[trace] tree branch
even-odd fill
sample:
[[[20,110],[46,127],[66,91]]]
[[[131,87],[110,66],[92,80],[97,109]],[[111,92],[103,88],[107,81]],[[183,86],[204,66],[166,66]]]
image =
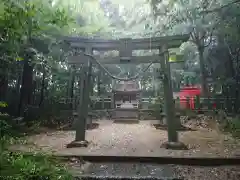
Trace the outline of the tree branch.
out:
[[[240,3],[240,0],[236,0],[234,1],[229,3],[225,5],[221,6],[217,8],[212,9],[210,10],[202,11],[201,14],[206,13],[212,13],[220,11],[225,8],[227,8],[235,4],[236,4]]]
[[[231,58],[235,58],[234,57],[231,50],[229,45],[226,41],[224,37],[224,43],[227,47],[228,50],[231,57]]]

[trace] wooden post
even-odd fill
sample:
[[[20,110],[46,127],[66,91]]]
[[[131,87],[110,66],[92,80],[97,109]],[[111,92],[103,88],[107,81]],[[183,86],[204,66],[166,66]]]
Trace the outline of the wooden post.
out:
[[[184,150],[189,149],[183,143],[178,141],[178,137],[177,128],[180,128],[181,124],[180,123],[180,118],[177,118],[176,114],[175,116],[175,108],[173,98],[173,93],[172,89],[171,76],[169,58],[169,52],[166,52],[167,48],[166,46],[163,46],[160,52],[165,52],[164,55],[164,61],[160,61],[161,67],[161,68],[163,71],[164,75],[163,79],[164,99],[165,111],[167,123],[168,133],[168,141],[162,144],[162,147],[169,149]]]
[[[86,98],[84,98],[84,97],[86,93],[86,83],[87,71],[87,67],[84,63],[81,71],[80,84],[81,91],[80,89],[80,97],[78,107],[78,120],[76,124],[76,134],[75,141],[85,141],[85,126],[86,120],[84,116],[84,110],[85,102],[84,102]]]
[[[75,73],[76,69],[75,66],[72,66],[70,69],[70,76],[69,81],[68,94],[68,98],[71,99],[70,102],[70,108],[73,109],[74,107],[74,100],[73,102],[74,94],[74,89],[75,77]]]
[[[114,109],[115,107],[115,99],[114,92],[112,92],[111,101],[111,109]]]
[[[153,85],[153,89],[154,93],[153,91],[154,97],[157,97],[157,93],[158,93],[155,83],[156,85],[156,72],[157,74],[156,68],[153,68],[153,81],[152,79]]]
[[[80,71],[80,77],[79,75],[77,79],[78,83],[77,96],[75,104],[76,110],[77,111],[78,111],[78,107],[80,103],[82,97],[81,96],[82,89],[83,85],[82,78],[84,78],[83,75],[83,67],[82,67],[79,69],[77,70]]]
[[[194,105],[196,110],[199,110],[200,106],[200,96],[198,94],[195,98],[195,102]]]
[[[186,110],[190,110],[191,106],[190,105],[190,97],[188,96],[186,96]]]
[[[85,139],[85,134],[87,119],[89,107],[89,88],[90,82],[89,84],[90,78],[90,73],[92,68],[92,64],[89,59],[88,63],[83,63],[81,78],[81,89],[79,106],[78,111],[78,120],[76,124],[77,125],[76,130],[76,134],[75,141],[86,142],[84,143],[85,147],[87,145],[87,141]],[[86,49],[86,53],[91,53],[90,50],[92,49]]]
[[[97,93],[98,97],[100,97],[102,93],[101,92],[101,82],[102,74],[101,70],[98,70],[97,83]]]
[[[72,66],[70,66],[69,73],[70,74],[68,82],[67,96],[69,99],[71,96],[71,91],[72,77]]]
[[[91,111],[91,101],[90,96],[92,95],[92,91],[93,85],[92,87],[93,82],[92,77],[92,62],[90,61],[88,61],[88,67],[87,80],[86,93],[85,95],[87,99],[86,100],[86,109],[85,113],[86,113],[85,115],[86,119],[90,120],[86,122],[88,123],[86,124],[90,124],[91,126],[92,122],[92,116],[89,116],[89,112]],[[87,51],[89,51],[86,53],[92,54],[92,49],[88,49]]]
[[[210,109],[211,111],[213,107],[212,100],[210,97],[207,97],[207,102],[208,112]]]
[[[104,107],[104,97],[102,95],[101,100],[101,108],[103,111]]]
[[[142,106],[142,93],[141,92],[137,95],[136,99],[137,97],[139,99],[138,104],[138,120],[141,120],[142,116],[142,110],[141,112]]]
[[[170,53],[166,52],[164,54],[164,61],[161,61],[161,69],[163,70],[164,74],[163,82],[164,88],[164,97],[165,111],[167,120],[168,132],[168,142],[178,142],[178,135],[176,129],[177,123],[176,125],[175,110],[173,100],[173,96],[171,79],[170,70],[169,58],[169,54]],[[162,52],[166,51],[167,47],[165,46],[164,45],[161,49]]]

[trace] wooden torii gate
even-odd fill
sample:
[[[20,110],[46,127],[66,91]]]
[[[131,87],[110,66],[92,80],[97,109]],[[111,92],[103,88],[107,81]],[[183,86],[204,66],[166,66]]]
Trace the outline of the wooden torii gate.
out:
[[[161,69],[159,73],[159,77],[161,75],[164,86],[164,99],[168,129],[168,142],[166,142],[167,148],[180,148],[184,145],[178,141],[178,135],[176,129],[176,125],[175,110],[174,106],[171,79],[169,59],[169,54],[168,49],[174,48],[178,48],[182,43],[188,41],[190,35],[186,34],[185,35],[181,35],[149,38],[133,39],[103,40],[104,39],[91,39],[76,37],[65,37],[64,41],[69,44],[71,48],[79,49],[83,51],[87,54],[92,55],[92,58],[83,54],[75,55],[68,58],[69,59],[68,63],[73,66],[82,65],[81,85],[80,102],[78,108],[78,120],[76,124],[76,135],[74,141],[67,145],[67,147],[86,147],[88,143],[85,138],[86,119],[88,114],[89,94],[89,87],[91,78],[92,64],[96,62],[92,59],[95,59],[102,64],[121,64],[132,63],[136,64],[145,63],[149,63],[154,61],[154,63],[160,63]],[[93,55],[93,50],[104,51],[115,50],[119,52],[119,56],[115,57],[111,57],[103,58],[100,56]],[[159,50],[159,55],[145,56],[133,56],[132,54],[133,50]]]

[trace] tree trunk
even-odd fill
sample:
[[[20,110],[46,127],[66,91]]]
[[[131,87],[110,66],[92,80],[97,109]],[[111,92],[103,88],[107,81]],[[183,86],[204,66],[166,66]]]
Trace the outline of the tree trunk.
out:
[[[18,114],[19,116],[23,115],[23,107],[24,109],[26,105],[30,104],[32,96],[33,84],[33,67],[29,65],[28,60],[25,60],[24,65],[22,79],[22,84],[20,92],[20,100],[18,110]]]
[[[44,95],[45,83],[45,78],[46,74],[45,67],[43,69],[43,74],[41,84],[41,91],[40,95],[39,108],[42,104],[44,99]]]
[[[93,96],[94,94],[94,89],[95,79],[93,73],[91,74],[91,78],[90,83],[91,81],[90,88],[90,96]]]
[[[204,54],[204,48],[200,46],[198,46],[199,58],[200,68],[201,78],[201,82],[202,96],[205,97],[208,95],[207,81],[206,76],[205,64],[204,59],[203,52]]]
[[[20,87],[22,78],[22,73],[19,73],[19,75],[17,79],[16,88],[16,94],[19,98],[20,91]]]
[[[71,99],[70,108],[73,108],[73,104],[74,92],[74,87],[75,79],[73,76],[71,83],[70,96]]]
[[[226,76],[230,78],[234,77],[236,74],[233,63],[233,59],[229,53],[226,53],[229,55],[226,57],[227,61],[225,65],[226,65],[226,72],[227,70]]]
[[[6,100],[8,85],[8,81],[7,72],[5,75],[1,77],[0,82],[0,101],[5,101]]]
[[[34,81],[33,79],[32,86],[32,94],[30,102],[27,104],[31,104],[35,105],[38,98],[37,95],[38,82],[39,83],[36,79]]]
[[[0,71],[1,69],[0,78],[0,101],[6,101],[7,97],[6,99],[7,94],[8,84],[8,68],[9,68],[7,63],[4,61],[3,60],[0,64]]]
[[[101,96],[101,70],[98,74],[97,81],[97,88],[98,96]]]
[[[236,114],[239,113],[239,108],[240,110],[239,103],[240,105],[239,100],[240,95],[239,97],[239,95],[240,91],[239,93],[240,85],[240,78],[239,80],[240,76],[239,70],[238,66],[239,68],[239,62],[240,50],[239,52],[238,50],[236,59],[237,65],[236,65],[237,67],[235,73],[236,88],[235,91],[235,99],[234,110]]]
[[[15,95],[17,98],[14,108],[16,109],[14,109],[14,113],[17,117],[18,114],[18,112],[20,97],[20,89],[22,78],[22,72],[20,71],[19,73],[18,71],[18,75],[16,83],[15,91]]]

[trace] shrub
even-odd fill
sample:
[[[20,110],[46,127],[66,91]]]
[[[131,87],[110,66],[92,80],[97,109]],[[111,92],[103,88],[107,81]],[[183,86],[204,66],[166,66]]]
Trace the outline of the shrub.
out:
[[[8,107],[8,104],[6,102],[2,101],[0,101],[0,108],[4,108]]]
[[[156,101],[154,102],[156,103],[154,103],[150,105],[149,104],[149,109],[152,109],[153,110],[152,115],[154,117],[157,119],[160,119],[160,115],[163,111],[163,105],[164,107],[163,100],[161,97],[157,97]]]
[[[1,131],[0,136],[1,139],[3,136],[11,136],[12,127],[9,122],[10,118],[11,117],[7,114],[4,114],[0,113],[0,133]]]
[[[7,145],[11,144],[17,139],[11,133],[13,130],[11,125],[5,120],[0,120],[1,131],[0,148],[0,180],[5,180],[9,179],[14,180],[67,180],[72,179],[71,175],[67,171],[61,164],[61,162],[56,159],[54,159],[50,156],[45,155],[43,154],[37,153],[33,155],[25,155],[22,153],[12,152],[8,152]]]
[[[229,125],[228,129],[233,135],[234,136],[240,138],[240,119],[239,118],[236,118],[232,119],[230,122],[229,120],[229,124],[228,127]]]
[[[0,179],[4,179],[21,180],[28,180],[32,179],[37,180],[67,180],[71,179],[71,176],[63,166],[56,164],[62,164],[56,160],[54,160],[50,159],[50,157],[38,154],[30,156],[25,156],[21,153],[13,153],[5,151],[3,151],[0,156],[1,170],[0,168],[1,174]]]

